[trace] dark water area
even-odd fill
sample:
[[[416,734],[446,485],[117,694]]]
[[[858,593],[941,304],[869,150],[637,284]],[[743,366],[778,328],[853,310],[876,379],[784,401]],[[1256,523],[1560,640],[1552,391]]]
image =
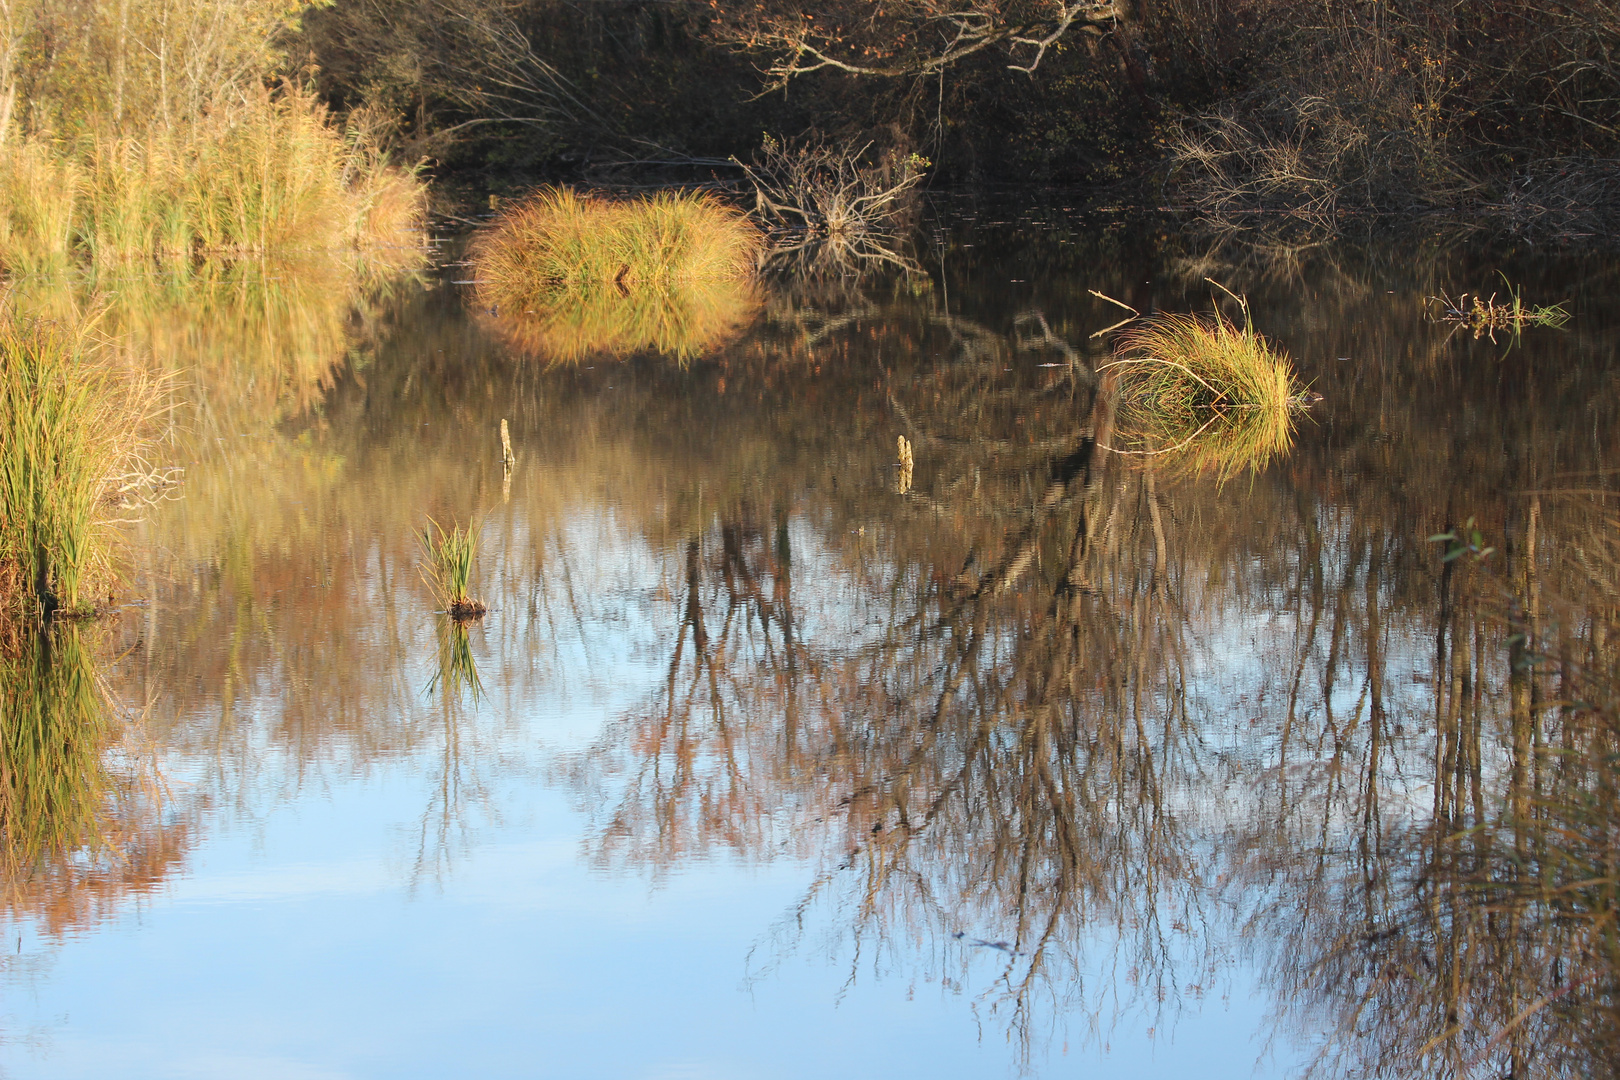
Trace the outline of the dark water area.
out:
[[[1613,809],[1598,695],[1615,671],[1620,313],[1614,265],[1600,256],[1422,239],[1292,249],[1191,235],[1171,225],[1050,206],[955,207],[923,221],[911,250],[920,272],[781,274],[688,325],[692,358],[594,352],[589,322],[558,326],[472,304],[458,259],[399,280],[266,267],[115,298],[108,324],[185,374],[165,463],[185,466],[184,490],[135,525],[124,608],[13,671],[95,663],[127,729],[90,786],[43,805],[95,816],[105,847],[22,866],[7,884],[2,1057],[7,1075],[163,1077],[1456,1076],[1608,1076],[1616,981]],[[1285,349],[1320,401],[1301,416],[1286,454],[1224,480],[1188,456],[1121,454],[1107,368],[1119,300],[1143,313],[1235,310],[1207,278],[1248,297],[1255,327]],[[465,631],[436,613],[415,534],[428,518],[483,525],[475,582],[491,614]],[[1487,336],[1437,320],[1430,296],[1508,291],[1573,313],[1567,327]],[[1483,555],[1430,538],[1478,531]],[[54,285],[18,291],[48,311]],[[517,460],[502,467],[503,419]]]

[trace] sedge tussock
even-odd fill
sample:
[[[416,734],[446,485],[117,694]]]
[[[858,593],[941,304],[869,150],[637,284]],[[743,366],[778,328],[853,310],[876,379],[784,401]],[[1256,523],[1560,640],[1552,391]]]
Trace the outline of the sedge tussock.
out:
[[[1290,448],[1297,414],[1307,398],[1286,355],[1252,329],[1245,310],[1245,325],[1239,326],[1223,315],[1166,314],[1153,316],[1121,332],[1116,345],[1116,359],[1104,367],[1117,372],[1122,393],[1121,429],[1133,443],[1119,449],[1132,454],[1160,456],[1183,471],[1214,474],[1222,483],[1246,469],[1257,471]]]
[[[507,337],[522,351],[565,362],[593,352],[626,353],[649,349],[684,361],[714,346],[748,320],[757,305],[753,282],[764,238],[742,213],[705,192],[664,192],[627,201],[582,194],[570,188],[545,188],[510,208],[471,247],[478,285],[475,298],[480,307],[494,314]]]
[[[475,241],[471,253],[484,303],[525,309],[565,291],[665,287],[677,284],[746,278],[754,272],[763,243],[763,237],[744,214],[705,192],[669,191],[631,200],[614,200],[557,187],[544,188],[507,210]]]

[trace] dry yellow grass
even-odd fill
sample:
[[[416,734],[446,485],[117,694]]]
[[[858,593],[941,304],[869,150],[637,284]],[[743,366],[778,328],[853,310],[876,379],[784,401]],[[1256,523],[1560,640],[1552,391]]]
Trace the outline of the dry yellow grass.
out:
[[[1118,373],[1123,399],[1120,427],[1133,442],[1123,452],[1160,458],[1188,472],[1210,472],[1223,481],[1246,469],[1257,471],[1291,447],[1294,424],[1305,397],[1286,355],[1253,330],[1244,304],[1245,323],[1241,328],[1223,315],[1166,314],[1154,316],[1121,332],[1116,347],[1116,359],[1105,367]]]
[[[392,167],[364,129],[340,127],[312,96],[292,86],[275,93],[265,88],[186,123],[127,133],[96,133],[64,145],[36,135],[0,143],[0,269],[31,273],[61,266],[76,256],[107,264],[163,256],[250,255],[417,244],[425,205],[422,185],[410,171]]]
[[[507,210],[473,245],[472,256],[480,284],[480,297],[488,304],[527,309],[562,292],[617,288],[627,290],[746,278],[755,271],[764,238],[743,213],[704,192],[661,192],[644,198],[617,200],[582,194],[570,188],[544,188]]]
[[[667,192],[625,201],[585,195],[568,188],[546,188],[514,206],[475,241],[471,253],[478,281],[476,301],[496,319],[500,330],[518,351],[554,362],[569,362],[593,353],[625,354],[649,350],[684,361],[722,342],[748,321],[759,304],[752,282],[764,241],[762,235],[740,211],[703,192]]]

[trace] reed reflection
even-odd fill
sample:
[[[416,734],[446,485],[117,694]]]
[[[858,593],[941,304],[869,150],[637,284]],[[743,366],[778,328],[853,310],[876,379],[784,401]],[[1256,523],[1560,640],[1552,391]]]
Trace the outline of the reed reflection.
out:
[[[26,628],[10,637],[0,655],[0,871],[6,915],[13,925],[29,924],[52,937],[90,927],[134,897],[152,892],[182,865],[192,841],[189,817],[167,799],[137,726],[120,715],[107,698],[87,632],[70,621],[39,628]]]

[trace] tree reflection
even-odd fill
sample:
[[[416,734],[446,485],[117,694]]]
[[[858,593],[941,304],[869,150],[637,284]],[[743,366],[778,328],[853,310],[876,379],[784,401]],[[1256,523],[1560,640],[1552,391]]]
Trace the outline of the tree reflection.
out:
[[[1101,243],[1064,256],[1035,296],[999,291],[971,252],[932,277],[795,278],[768,292],[755,326],[684,368],[649,356],[554,367],[506,355],[457,297],[415,292],[376,312],[374,323],[411,328],[330,375],[317,403],[274,430],[274,456],[237,438],[223,410],[183,503],[150,527],[154,560],[139,571],[155,603],[122,687],[158,701],[166,746],[215,765],[207,790],[243,802],[268,747],[286,767],[276,794],[297,790],[316,769],[418,757],[431,776],[413,879],[442,873],[490,803],[498,726],[622,657],[625,620],[653,625],[634,647],[657,650],[656,689],[609,725],[586,761],[559,765],[594,818],[591,857],[660,875],[716,851],[744,860],[786,853],[814,863],[813,883],[754,955],[758,977],[813,941],[839,952],[854,977],[905,969],[972,994],[1032,1060],[1058,1026],[1106,1031],[1124,1013],[1155,1028],[1252,958],[1274,992],[1282,1030],[1313,1045],[1323,1075],[1595,1075],[1612,1047],[1612,772],[1616,622],[1613,499],[1614,464],[1616,335],[1580,322],[1557,347],[1529,335],[1510,361],[1422,323],[1420,299],[1457,268],[1418,259],[1391,298],[1388,264],[1226,263],[1220,277],[1252,294],[1257,324],[1287,343],[1326,400],[1285,461],[1225,486],[1156,460],[1112,455],[1115,394],[1097,372],[1114,312],[1086,289],[1182,311],[1207,304],[1201,291],[1135,284],[1212,271],[1169,250],[1147,265]],[[487,512],[493,614],[477,640],[433,639],[409,537],[422,513],[466,520]],[[1444,563],[1428,537],[1475,516],[1499,555]],[[477,645],[486,692],[476,710],[455,689]],[[506,476],[496,433],[509,420],[521,467]],[[910,484],[895,483],[898,436],[914,451]],[[1322,295],[1303,300],[1288,268],[1308,267]],[[434,697],[419,693],[434,655],[445,661]]]

